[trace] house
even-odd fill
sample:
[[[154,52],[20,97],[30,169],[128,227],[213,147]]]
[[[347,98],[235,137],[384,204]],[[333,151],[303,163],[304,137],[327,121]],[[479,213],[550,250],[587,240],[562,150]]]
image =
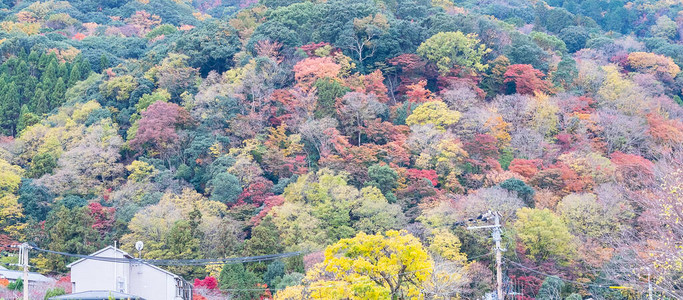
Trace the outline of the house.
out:
[[[192,300],[192,286],[180,276],[150,264],[138,261],[126,252],[112,246],[108,246],[90,255],[105,258],[104,260],[85,258],[76,261],[68,265],[71,270],[72,292],[77,293],[93,291],[110,291],[128,294],[148,300]],[[107,261],[106,258],[112,258],[119,259],[115,261]]]
[[[51,283],[55,281],[54,279],[50,278],[38,273],[33,272],[29,272],[28,277],[29,287],[39,285],[45,283]],[[0,267],[0,279],[6,279],[10,282],[14,282],[18,279],[23,279],[23,271],[10,270],[1,266]]]

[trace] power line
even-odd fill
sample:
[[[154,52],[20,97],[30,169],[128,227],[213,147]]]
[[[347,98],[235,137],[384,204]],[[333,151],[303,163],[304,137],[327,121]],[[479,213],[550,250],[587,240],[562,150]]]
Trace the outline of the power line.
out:
[[[261,288],[239,289],[223,289],[223,291],[231,292],[246,291],[262,291],[269,290],[276,291],[285,289],[283,288],[272,288],[268,287],[266,288]],[[335,283],[328,285],[321,286],[303,285],[306,289],[312,287],[317,288],[334,287],[340,285],[346,285],[350,282],[342,281],[336,281]],[[426,270],[430,270],[432,268],[425,268],[421,269],[399,273],[396,275],[404,275]],[[483,257],[488,256],[495,252],[490,252],[488,253],[468,258],[468,261],[471,261],[475,259]],[[369,278],[367,278],[362,280],[354,281],[354,283],[371,281],[373,280]]]
[[[467,258],[468,262],[470,262],[475,259],[483,257],[488,256],[494,253],[493,251],[482,255],[480,255],[473,257],[469,257]]]
[[[562,281],[580,285],[588,287],[609,288],[611,287],[607,285],[593,284],[589,284],[573,280],[565,279],[558,276],[542,272],[513,261],[509,259],[504,257],[505,260],[510,263],[522,268],[538,274],[543,275],[547,277],[551,277],[552,276],[557,278]]]
[[[503,258],[507,261],[515,265],[528,270],[535,273],[546,276],[547,277],[554,276],[559,279],[563,281],[580,285],[588,287],[605,288],[614,288],[610,285],[588,284],[572,280],[564,279],[556,275],[552,275],[527,267],[523,265],[510,260],[506,258]],[[675,293],[671,291],[656,284],[656,282],[652,284],[661,290],[675,297]]]
[[[168,259],[150,260],[135,258],[116,258],[77,254],[44,249],[35,247],[31,249],[41,252],[70,257],[116,263],[139,263],[163,266],[196,266],[211,265],[236,263],[259,262],[275,260],[302,255],[308,253],[302,251],[256,256],[239,257],[233,258],[211,259]]]
[[[306,288],[316,288],[335,287],[341,285],[347,285],[352,282],[342,281],[334,281],[333,283],[326,285],[322,285],[318,286],[309,284],[305,285],[300,285]],[[266,287],[264,288],[238,289],[223,289],[222,291],[254,291],[275,290],[282,290],[286,288],[272,288]],[[424,268],[415,270],[402,272],[395,275],[405,275],[427,270],[431,270],[433,268]],[[375,281],[370,278],[366,278],[361,280],[355,280],[351,283],[360,283],[371,281]]]

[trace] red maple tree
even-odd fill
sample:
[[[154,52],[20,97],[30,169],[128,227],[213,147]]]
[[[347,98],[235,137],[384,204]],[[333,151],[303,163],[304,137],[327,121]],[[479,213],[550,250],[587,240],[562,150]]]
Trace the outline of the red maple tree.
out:
[[[513,65],[510,65],[504,75],[504,83],[509,84],[514,84],[517,93],[522,94],[533,94],[535,91],[548,93],[552,92],[551,85],[550,83],[542,79],[546,75],[542,72],[535,69],[530,64],[517,64]]]

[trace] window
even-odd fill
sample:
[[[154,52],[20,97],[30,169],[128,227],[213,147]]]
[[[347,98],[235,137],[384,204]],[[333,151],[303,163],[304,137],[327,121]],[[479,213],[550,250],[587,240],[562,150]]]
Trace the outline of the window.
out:
[[[176,282],[176,297],[179,297],[184,300],[188,300],[192,299],[192,286],[187,282],[181,278],[175,278]]]
[[[183,295],[183,286],[182,282],[180,278],[175,278],[176,282],[176,297],[182,297]]]

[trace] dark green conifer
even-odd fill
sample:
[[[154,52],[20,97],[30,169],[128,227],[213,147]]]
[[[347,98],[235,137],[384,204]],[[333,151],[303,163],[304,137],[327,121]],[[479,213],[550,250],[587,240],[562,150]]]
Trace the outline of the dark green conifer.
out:
[[[72,65],[70,74],[67,85],[70,87],[72,86],[82,79],[81,68],[80,63],[77,61]]]
[[[48,112],[49,110],[49,103],[46,94],[41,88],[37,88],[35,92],[34,96],[31,100],[29,106],[31,110],[32,111],[38,115],[41,115]]]
[[[61,77],[57,79],[57,83],[55,85],[49,98],[50,108],[54,108],[58,107],[62,104],[64,103],[64,96],[67,88],[63,78],[62,79]]]

